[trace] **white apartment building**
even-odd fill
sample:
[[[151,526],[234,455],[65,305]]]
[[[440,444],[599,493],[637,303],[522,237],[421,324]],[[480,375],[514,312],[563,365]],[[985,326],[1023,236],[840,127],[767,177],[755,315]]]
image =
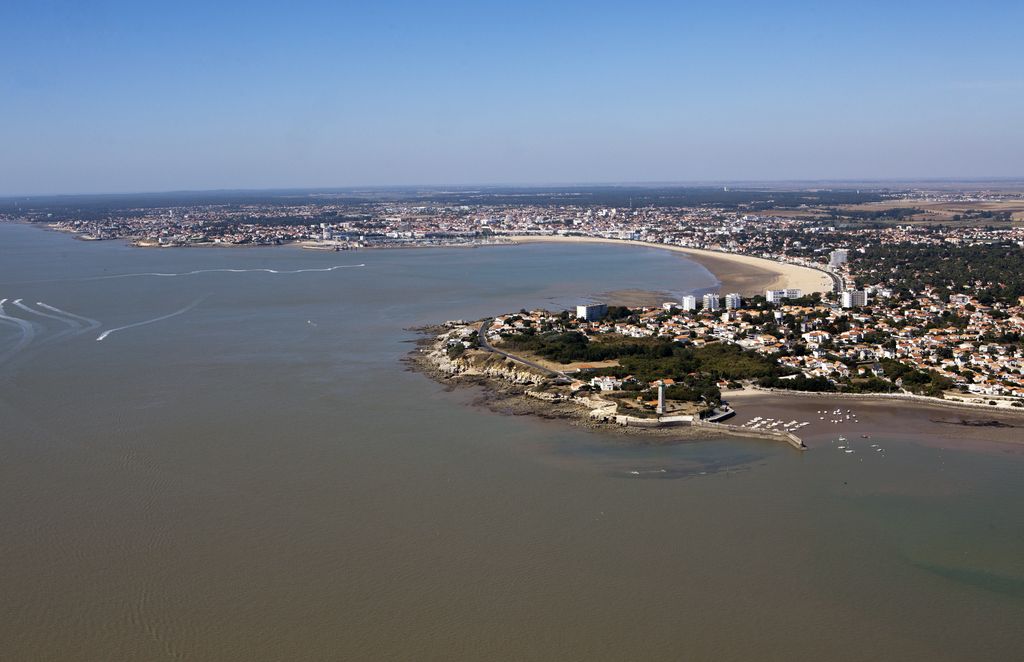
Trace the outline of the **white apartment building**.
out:
[[[601,319],[607,312],[607,304],[592,304],[590,305],[578,305],[576,308],[576,317],[581,320],[590,321],[595,321]]]
[[[841,306],[845,309],[864,306],[868,304],[868,296],[866,291],[847,290],[841,293]]]

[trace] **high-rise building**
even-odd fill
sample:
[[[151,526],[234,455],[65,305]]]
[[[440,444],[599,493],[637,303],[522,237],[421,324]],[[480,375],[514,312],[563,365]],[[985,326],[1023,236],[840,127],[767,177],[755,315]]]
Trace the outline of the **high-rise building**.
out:
[[[600,319],[607,314],[607,304],[591,304],[589,305],[578,305],[576,308],[576,318],[587,321],[595,321]]]
[[[696,309],[696,297],[692,295],[686,295],[681,298],[680,306],[683,311],[692,311]]]
[[[848,249],[836,249],[830,252],[829,266],[834,267],[840,266],[848,261]]]
[[[725,296],[725,305],[726,309],[737,309],[742,308],[742,298],[739,293],[730,293]]]
[[[868,296],[866,291],[848,290],[841,293],[841,306],[844,308],[851,308],[865,306],[868,302]]]
[[[703,296],[703,308],[708,311],[717,311],[720,307],[720,298],[718,293],[708,293]]]

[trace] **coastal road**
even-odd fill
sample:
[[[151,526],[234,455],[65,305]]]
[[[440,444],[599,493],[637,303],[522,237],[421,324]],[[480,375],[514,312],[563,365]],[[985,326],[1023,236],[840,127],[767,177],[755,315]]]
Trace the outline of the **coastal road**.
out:
[[[846,289],[845,280],[841,275],[828,270],[821,269],[833,280],[833,292],[841,292]]]
[[[487,339],[487,332],[494,318],[486,318],[481,324],[478,334],[480,348],[486,351],[497,354],[540,371],[548,375],[568,382],[572,380],[565,373],[558,371],[554,371],[536,363],[496,348],[491,345]]]

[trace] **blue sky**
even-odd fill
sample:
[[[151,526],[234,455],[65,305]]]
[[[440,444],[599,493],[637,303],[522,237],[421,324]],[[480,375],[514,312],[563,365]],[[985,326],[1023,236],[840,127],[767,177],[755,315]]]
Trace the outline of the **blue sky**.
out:
[[[554,2],[55,2],[0,2],[0,194],[143,191],[187,189],[430,184],[609,182],[956,177],[1024,177],[1024,56],[1018,31],[1024,22],[1024,2],[924,3]]]

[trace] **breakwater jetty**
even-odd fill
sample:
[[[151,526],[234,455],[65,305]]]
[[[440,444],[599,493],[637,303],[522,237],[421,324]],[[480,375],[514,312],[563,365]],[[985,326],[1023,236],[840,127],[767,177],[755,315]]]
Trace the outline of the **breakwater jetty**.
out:
[[[691,422],[694,427],[719,430],[744,437],[765,439],[785,442],[797,450],[806,451],[807,447],[799,437],[791,432],[784,431],[750,428],[729,424],[698,419]]]
[[[724,435],[784,442],[798,450],[805,452],[808,448],[799,436],[787,431],[751,428],[719,422],[694,416],[665,416],[657,418],[646,418],[617,414],[615,404],[610,402],[606,406],[591,410],[591,417],[606,422],[613,422],[624,427],[654,429],[680,427],[688,427],[701,430],[718,432]],[[735,412],[728,412],[729,416]]]

